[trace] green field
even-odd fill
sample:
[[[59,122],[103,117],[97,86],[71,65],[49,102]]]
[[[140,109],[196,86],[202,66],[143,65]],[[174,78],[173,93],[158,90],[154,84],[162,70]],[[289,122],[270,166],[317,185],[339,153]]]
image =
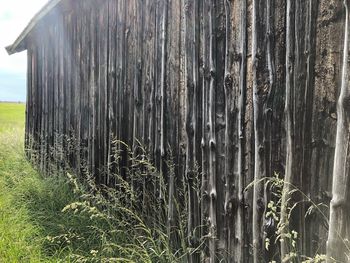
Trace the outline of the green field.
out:
[[[57,262],[63,249],[58,248],[50,252],[50,247],[46,245],[48,235],[56,235],[59,231],[60,224],[64,223],[64,215],[60,212],[71,196],[70,192],[66,184],[58,178],[50,179],[45,179],[34,170],[25,157],[23,148],[25,105],[12,103],[0,103],[0,214],[0,262]]]
[[[24,130],[25,106],[25,104],[19,103],[0,103],[0,132],[2,133],[11,131],[20,132],[22,136]],[[21,140],[20,136],[18,139]]]
[[[38,238],[40,234],[39,228],[32,222],[29,211],[26,206],[20,199],[21,193],[17,192],[17,188],[22,187],[24,183],[26,184],[29,179],[34,181],[39,179],[37,174],[32,169],[25,159],[23,152],[23,144],[24,122],[25,105],[12,103],[0,103],[0,204],[0,261],[7,262],[36,261],[40,261],[40,242]]]

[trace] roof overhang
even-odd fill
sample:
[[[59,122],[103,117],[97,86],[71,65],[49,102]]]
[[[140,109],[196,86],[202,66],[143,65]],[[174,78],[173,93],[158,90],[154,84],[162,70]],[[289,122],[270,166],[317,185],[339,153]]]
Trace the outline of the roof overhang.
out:
[[[29,23],[22,32],[12,45],[6,47],[6,50],[9,55],[19,52],[20,52],[27,49],[26,43],[25,39],[26,40],[28,36],[32,31],[41,19],[45,17],[54,7],[62,1],[63,0],[51,0],[33,17]]]

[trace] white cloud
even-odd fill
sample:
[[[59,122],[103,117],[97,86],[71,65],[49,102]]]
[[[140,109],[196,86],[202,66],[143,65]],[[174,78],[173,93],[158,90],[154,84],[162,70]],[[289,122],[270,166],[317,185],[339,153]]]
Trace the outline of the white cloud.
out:
[[[5,47],[12,44],[20,34],[29,22],[34,15],[43,7],[47,0],[0,0],[0,71],[4,73],[19,74],[23,76],[26,71],[26,52],[23,52],[9,56],[6,51]]]

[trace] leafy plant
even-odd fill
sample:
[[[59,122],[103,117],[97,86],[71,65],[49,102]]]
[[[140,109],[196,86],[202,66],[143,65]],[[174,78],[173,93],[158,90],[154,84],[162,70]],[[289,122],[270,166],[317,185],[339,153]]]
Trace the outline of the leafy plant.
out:
[[[268,201],[265,212],[265,221],[270,222],[274,222],[275,228],[275,236],[273,242],[270,237],[268,237],[266,231],[265,234],[264,246],[267,252],[271,248],[272,243],[277,244],[281,242],[286,242],[289,248],[289,252],[283,259],[279,259],[283,262],[295,262],[312,263],[325,262],[327,258],[326,255],[321,254],[317,254],[313,257],[308,257],[304,256],[304,251],[298,250],[297,243],[299,238],[299,234],[296,230],[291,228],[290,222],[292,213],[302,202],[308,202],[310,205],[305,214],[305,218],[314,211],[317,211],[328,224],[328,219],[321,209],[324,205],[322,202],[317,204],[297,187],[291,184],[290,190],[287,192],[283,189],[286,183],[282,177],[278,173],[274,173],[275,176],[263,178],[257,182],[250,183],[246,188],[246,190],[256,183],[264,183],[266,189],[271,193],[271,200]],[[303,200],[293,203],[292,198],[294,194],[300,194],[303,198]],[[281,214],[283,210],[287,213],[287,222],[281,222]],[[289,204],[285,207],[282,206],[282,199],[289,200],[285,203]],[[277,261],[272,261],[269,263],[274,263]]]

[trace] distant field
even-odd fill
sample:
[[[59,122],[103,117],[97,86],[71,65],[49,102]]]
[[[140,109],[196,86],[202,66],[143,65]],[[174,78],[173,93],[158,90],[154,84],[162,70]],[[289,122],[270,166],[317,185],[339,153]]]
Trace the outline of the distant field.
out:
[[[22,132],[24,127],[25,113],[25,104],[23,103],[0,103],[0,133],[7,130],[14,130],[17,132]]]

